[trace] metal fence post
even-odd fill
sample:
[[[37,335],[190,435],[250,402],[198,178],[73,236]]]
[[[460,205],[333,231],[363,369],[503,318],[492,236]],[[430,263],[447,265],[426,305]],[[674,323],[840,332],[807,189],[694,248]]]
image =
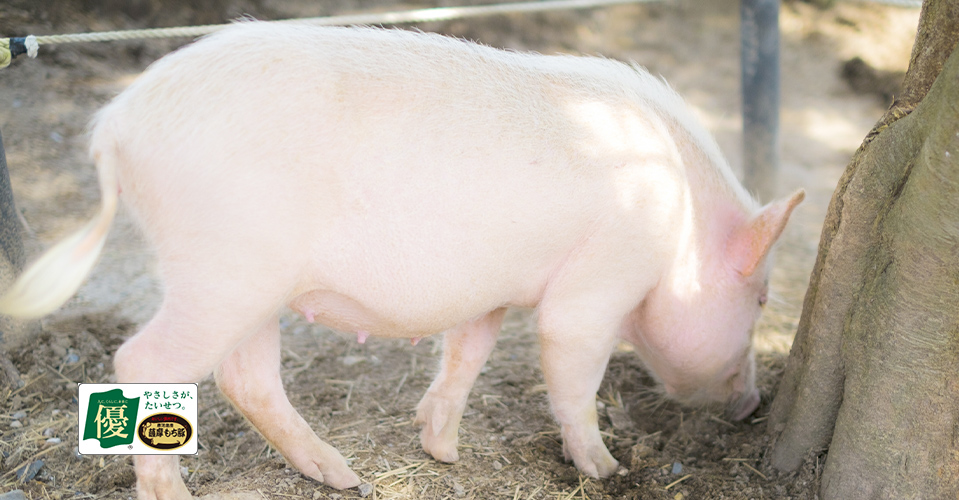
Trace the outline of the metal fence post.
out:
[[[23,269],[25,261],[25,255],[21,237],[21,224],[15,206],[2,138],[2,133],[0,133],[0,290],[4,290],[11,285]],[[31,332],[39,328],[39,322],[34,320],[26,321],[0,316],[0,357],[6,348],[14,347],[22,343]]]
[[[743,139],[744,185],[764,202],[768,202],[775,194],[779,168],[780,47],[779,18],[780,0],[741,0],[741,65],[743,108]]]

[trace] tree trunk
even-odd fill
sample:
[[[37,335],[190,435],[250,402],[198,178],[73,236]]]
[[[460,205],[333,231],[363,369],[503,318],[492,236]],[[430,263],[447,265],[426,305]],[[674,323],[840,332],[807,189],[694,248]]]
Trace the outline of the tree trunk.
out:
[[[917,499],[957,498],[959,494],[959,51],[953,51],[959,38],[959,1],[926,1],[903,91],[851,159],[831,202],[796,338],[770,416],[770,431],[776,439],[769,456],[772,466],[787,472],[797,469],[805,458],[829,450],[819,489],[823,500],[876,498]]]

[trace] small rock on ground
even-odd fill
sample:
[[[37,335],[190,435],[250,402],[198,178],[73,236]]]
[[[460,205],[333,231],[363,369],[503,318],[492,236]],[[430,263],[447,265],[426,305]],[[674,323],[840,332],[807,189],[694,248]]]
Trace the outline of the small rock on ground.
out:
[[[643,466],[645,459],[651,456],[655,453],[654,449],[642,443],[638,443],[631,448],[630,453],[631,460],[630,464],[632,468],[639,468]]]
[[[373,491],[373,485],[369,483],[363,483],[358,486],[360,496],[365,498],[370,495]]]

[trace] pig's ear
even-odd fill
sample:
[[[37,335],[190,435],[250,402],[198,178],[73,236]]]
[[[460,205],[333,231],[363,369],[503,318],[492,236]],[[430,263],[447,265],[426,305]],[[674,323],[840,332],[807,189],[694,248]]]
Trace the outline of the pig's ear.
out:
[[[726,245],[726,253],[727,261],[743,276],[747,277],[753,274],[782,232],[792,211],[805,197],[804,190],[800,189],[788,198],[771,203],[763,208],[757,215],[732,233]]]

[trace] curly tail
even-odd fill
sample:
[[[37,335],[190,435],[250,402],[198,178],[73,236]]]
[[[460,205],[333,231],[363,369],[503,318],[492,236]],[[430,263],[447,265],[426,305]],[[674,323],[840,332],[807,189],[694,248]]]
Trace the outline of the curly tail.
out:
[[[81,229],[50,248],[24,271],[0,299],[0,314],[26,319],[39,318],[52,312],[65,303],[80,287],[96,263],[104,245],[106,237],[117,210],[119,192],[116,174],[117,159],[114,147],[108,152],[95,155],[101,192],[101,207],[97,215]]]

